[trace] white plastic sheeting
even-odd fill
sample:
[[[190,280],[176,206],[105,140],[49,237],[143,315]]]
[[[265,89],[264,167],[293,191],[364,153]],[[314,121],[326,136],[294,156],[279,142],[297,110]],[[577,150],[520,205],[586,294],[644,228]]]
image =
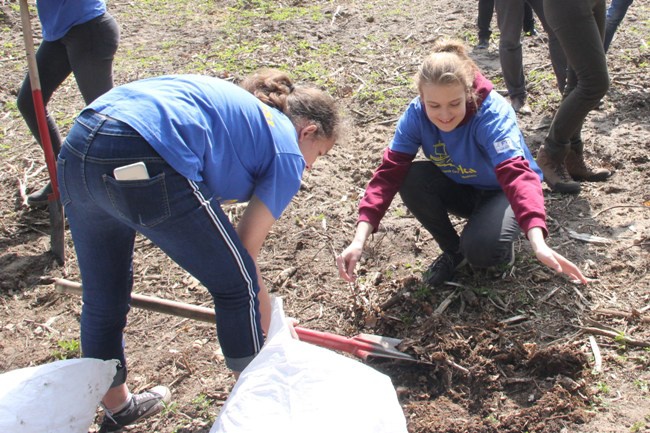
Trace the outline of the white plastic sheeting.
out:
[[[0,432],[13,433],[87,433],[94,419],[97,406],[112,382],[118,364],[117,360],[104,361],[95,359],[86,358],[59,361],[43,365],[10,371],[0,375]]]
[[[292,338],[282,307],[281,299],[275,298],[273,302],[273,313],[269,337],[259,354],[243,372],[209,433],[321,433],[407,433],[405,417],[397,399],[395,390],[389,377],[357,361],[328,350]]]

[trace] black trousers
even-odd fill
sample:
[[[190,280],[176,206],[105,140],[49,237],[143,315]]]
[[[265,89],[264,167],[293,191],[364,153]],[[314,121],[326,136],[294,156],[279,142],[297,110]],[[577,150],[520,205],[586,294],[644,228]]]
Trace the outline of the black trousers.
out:
[[[482,268],[503,264],[510,259],[512,244],[519,236],[520,230],[506,196],[502,190],[482,190],[469,185],[458,184],[450,179],[434,164],[428,161],[415,161],[412,166],[399,192],[404,204],[433,237],[442,251],[461,252],[472,266]],[[450,214],[467,219],[464,227],[459,235],[450,220]]]
[[[494,12],[494,0],[478,0],[478,10],[477,25],[479,30],[478,35],[479,39],[489,39],[492,33],[490,28]],[[523,31],[527,33],[532,32],[535,28],[535,20],[533,11],[529,4],[526,3],[524,8]]]

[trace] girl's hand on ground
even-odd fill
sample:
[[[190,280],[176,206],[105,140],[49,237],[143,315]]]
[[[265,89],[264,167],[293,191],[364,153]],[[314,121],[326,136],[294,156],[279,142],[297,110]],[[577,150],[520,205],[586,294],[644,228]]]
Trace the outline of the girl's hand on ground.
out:
[[[563,273],[569,277],[572,281],[576,281],[585,284],[589,283],[587,279],[576,265],[549,247],[545,245],[545,248],[539,248],[535,253],[537,258],[548,267],[559,273]]]
[[[353,242],[339,255],[336,258],[336,262],[340,277],[346,281],[353,282],[356,280],[355,269],[362,253],[362,247]]]
[[[574,281],[580,282],[585,285],[589,282],[576,265],[552,249],[546,244],[542,230],[538,227],[533,227],[528,231],[527,236],[537,259],[548,267],[559,273],[563,273],[570,277]]]

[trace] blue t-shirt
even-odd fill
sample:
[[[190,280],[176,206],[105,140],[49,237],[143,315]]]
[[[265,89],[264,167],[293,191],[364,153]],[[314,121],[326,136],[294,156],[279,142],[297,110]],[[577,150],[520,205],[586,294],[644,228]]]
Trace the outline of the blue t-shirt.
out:
[[[524,137],[519,129],[514,111],[505,99],[493,90],[485,99],[474,116],[466,123],[449,132],[440,131],[427,117],[419,96],[412,101],[398,122],[396,132],[389,146],[391,150],[415,155],[421,147],[426,158],[436,164],[446,176],[458,183],[471,185],[480,189],[500,189],[495,172],[496,166],[505,160],[516,157],[524,157],[542,180],[542,174],[524,141]]]
[[[39,18],[41,22],[43,39],[47,41],[54,41],[60,39],[67,34],[71,27],[87,22],[94,18],[98,17],[106,12],[106,5],[104,0],[37,0],[37,7]]]
[[[221,204],[248,201],[254,194],[263,202],[277,220],[300,187],[301,179],[306,163],[299,148],[295,128],[287,116],[263,103],[247,91],[232,83],[217,78],[195,75],[173,75],[145,79],[114,88],[86,107],[124,122],[132,127],[179,173],[192,180],[205,182]]]

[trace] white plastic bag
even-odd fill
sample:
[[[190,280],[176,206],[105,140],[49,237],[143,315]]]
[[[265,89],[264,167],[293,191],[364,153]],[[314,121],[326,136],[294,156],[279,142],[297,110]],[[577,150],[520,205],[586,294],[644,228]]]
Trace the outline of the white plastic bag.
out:
[[[117,360],[104,361],[89,358],[58,361],[44,365],[13,370],[0,375],[0,432],[23,433],[87,433],[94,419],[97,406],[112,382],[118,364]]]
[[[293,339],[283,313],[281,299],[275,298],[273,302],[273,313],[268,340],[258,355],[242,373],[231,394],[222,409],[210,433],[320,433],[407,433],[406,422],[393,386],[389,377],[359,362],[326,349]]]

